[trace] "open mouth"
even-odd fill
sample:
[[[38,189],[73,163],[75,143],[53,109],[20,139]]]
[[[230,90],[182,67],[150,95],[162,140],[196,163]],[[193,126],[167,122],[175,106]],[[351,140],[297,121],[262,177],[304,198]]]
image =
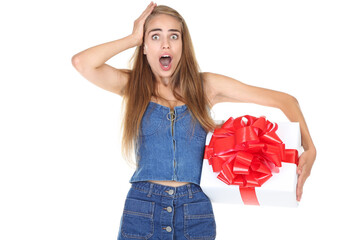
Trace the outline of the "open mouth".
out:
[[[162,56],[161,56],[159,60],[162,68],[163,70],[167,70],[170,69],[172,59],[170,55],[164,55]]]

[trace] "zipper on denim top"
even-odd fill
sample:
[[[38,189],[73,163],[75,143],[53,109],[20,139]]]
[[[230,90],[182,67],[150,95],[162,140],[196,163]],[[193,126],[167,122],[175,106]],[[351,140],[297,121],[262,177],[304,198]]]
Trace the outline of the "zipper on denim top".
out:
[[[174,171],[174,175],[176,179],[175,169],[176,165],[175,152],[175,146],[174,129],[174,124],[176,117],[176,115],[175,110],[171,109],[170,108],[170,112],[167,114],[167,118],[170,122],[171,126],[171,134],[173,143],[174,157],[173,161]],[[174,180],[176,180],[175,178]]]

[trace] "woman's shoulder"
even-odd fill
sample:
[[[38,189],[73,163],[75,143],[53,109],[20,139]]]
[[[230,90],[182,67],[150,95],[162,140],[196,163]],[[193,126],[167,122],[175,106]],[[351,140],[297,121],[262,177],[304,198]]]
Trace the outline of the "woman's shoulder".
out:
[[[220,79],[226,77],[223,75],[210,72],[201,72],[201,75],[205,85],[208,87],[212,88],[216,87],[219,83]]]
[[[216,97],[218,93],[218,85],[222,76],[222,75],[214,73],[208,72],[201,72],[202,79],[204,83],[204,88],[207,96],[210,101],[212,106],[216,104],[217,102]]]
[[[251,88],[247,85],[233,78],[224,75],[213,73],[207,72],[202,73],[205,85],[206,91],[210,94],[212,101],[213,106],[218,103],[225,102],[242,102],[246,100],[249,100],[249,96],[246,96],[246,94],[251,95],[250,97],[256,97],[257,92],[255,92],[253,88]]]
[[[208,84],[217,84],[219,80],[223,79],[224,78],[230,78],[226,76],[221,74],[209,72],[201,72],[202,78],[206,81],[207,81]]]

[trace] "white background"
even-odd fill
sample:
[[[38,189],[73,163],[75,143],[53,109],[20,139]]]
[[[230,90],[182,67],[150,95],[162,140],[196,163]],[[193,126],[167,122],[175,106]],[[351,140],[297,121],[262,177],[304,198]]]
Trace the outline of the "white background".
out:
[[[132,32],[133,22],[151,1],[88,0],[40,1],[25,1],[1,2],[0,7],[1,36],[0,53],[1,62],[0,85],[0,239],[74,240],[79,239],[116,239],[125,197],[130,186],[128,182],[133,172],[121,157],[119,128],[121,97],[97,87],[82,77],[72,66],[71,57],[84,49],[127,36]],[[198,1],[157,1],[174,8],[185,18],[188,24],[201,70],[223,74],[248,84],[290,93],[298,99],[318,152],[317,158],[310,177],[305,185],[303,198],[298,209],[217,204],[213,205],[217,222],[217,239],[325,239],[329,238],[354,239],[358,237],[359,189],[359,96],[360,64],[359,5],[357,1],[307,1]],[[247,114],[268,116],[270,121],[288,121],[280,110],[251,104],[221,103],[213,108],[215,118],[220,119]],[[134,49],[129,49],[106,62],[116,68],[126,68]]]

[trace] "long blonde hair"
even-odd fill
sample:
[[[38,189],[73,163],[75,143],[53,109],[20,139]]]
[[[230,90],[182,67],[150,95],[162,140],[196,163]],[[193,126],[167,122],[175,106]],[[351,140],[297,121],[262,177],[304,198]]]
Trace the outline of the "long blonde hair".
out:
[[[181,23],[182,43],[183,48],[181,57],[178,65],[175,70],[170,82],[172,91],[176,99],[180,100],[186,104],[193,118],[197,119],[203,128],[207,131],[213,130],[216,126],[210,115],[210,103],[204,90],[203,77],[197,62],[188,28],[185,21],[177,11],[167,6],[161,5],[155,7],[152,12],[146,20],[144,26],[144,36],[149,22],[155,15],[164,14],[169,15],[175,18]],[[123,156],[128,163],[135,163],[131,160],[134,150],[135,142],[139,135],[139,131],[142,117],[152,96],[159,97],[156,86],[156,81],[146,57],[143,53],[144,43],[143,38],[143,44],[137,47],[132,58],[132,70],[130,73],[129,80],[124,90],[123,99],[122,139],[122,152]]]

